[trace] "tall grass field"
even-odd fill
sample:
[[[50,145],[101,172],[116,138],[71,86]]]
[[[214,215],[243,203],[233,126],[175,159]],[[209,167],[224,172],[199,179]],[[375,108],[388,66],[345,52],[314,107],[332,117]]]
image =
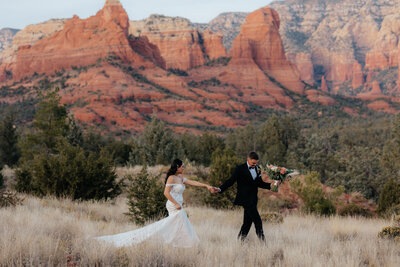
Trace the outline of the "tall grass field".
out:
[[[125,214],[128,210],[125,197],[120,197],[112,202],[74,202],[67,199],[44,198],[42,199],[24,195],[24,200],[22,205],[0,209],[0,266],[400,266],[400,244],[393,241],[379,238],[378,233],[382,228],[391,224],[389,220],[346,217],[317,217],[309,215],[285,215],[283,223],[277,224],[264,223],[266,242],[262,243],[257,240],[253,227],[248,238],[243,244],[236,239],[243,217],[242,210],[222,211],[204,207],[189,206],[185,208],[194,227],[201,241],[198,247],[184,249],[171,247],[154,240],[150,240],[138,245],[121,248],[116,248],[111,245],[95,241],[93,237],[124,232],[140,227],[130,222]]]

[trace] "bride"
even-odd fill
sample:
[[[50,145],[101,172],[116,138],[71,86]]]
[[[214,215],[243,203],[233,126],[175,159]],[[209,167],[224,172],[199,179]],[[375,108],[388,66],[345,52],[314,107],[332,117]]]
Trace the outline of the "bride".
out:
[[[182,207],[183,199],[183,192],[185,189],[185,185],[189,185],[207,188],[210,192],[215,192],[215,188],[206,184],[189,180],[182,175],[184,168],[183,162],[179,159],[175,159],[172,163],[170,168],[167,173],[165,181],[165,187],[164,194],[168,200],[167,199],[166,207],[168,211],[168,217],[139,229],[114,235],[103,236],[95,238],[96,239],[108,242],[118,247],[127,246],[140,243],[151,238],[158,238],[164,243],[173,245],[175,247],[193,247],[199,243],[199,239]]]

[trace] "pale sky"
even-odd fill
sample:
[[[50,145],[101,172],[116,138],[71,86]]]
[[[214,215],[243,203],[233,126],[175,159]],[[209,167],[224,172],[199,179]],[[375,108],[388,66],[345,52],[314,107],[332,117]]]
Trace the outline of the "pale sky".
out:
[[[168,16],[179,16],[187,18],[194,22],[199,22],[204,23],[208,22],[219,14],[225,12],[250,12],[269,4],[273,0],[163,0],[120,0],[129,16],[130,20],[138,20],[146,18],[151,14],[160,14]],[[82,18],[86,18],[93,15],[104,6],[105,0],[6,0],[0,0],[0,29],[5,28],[12,28],[21,29],[30,24],[34,24],[46,21],[53,18],[70,18],[75,14]]]

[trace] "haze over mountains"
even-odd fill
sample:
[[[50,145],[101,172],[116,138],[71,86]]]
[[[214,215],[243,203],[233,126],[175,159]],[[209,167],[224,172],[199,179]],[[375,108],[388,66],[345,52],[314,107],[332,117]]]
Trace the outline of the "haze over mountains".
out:
[[[291,0],[272,3],[269,7],[258,9],[249,15],[245,13],[223,13],[208,24],[195,24],[184,18],[153,15],[143,21],[130,21],[120,2],[107,0],[103,9],[94,16],[85,20],[75,17],[69,20],[57,19],[34,25],[30,25],[18,32],[5,29],[0,32],[0,79],[4,97],[0,100],[12,103],[18,101],[24,95],[32,95],[32,88],[36,86],[45,78],[42,73],[48,76],[49,83],[62,84],[62,101],[68,104],[77,119],[83,122],[104,124],[116,128],[141,130],[144,122],[154,112],[178,131],[219,127],[234,127],[246,124],[253,113],[264,113],[269,109],[293,112],[304,112],[304,108],[314,104],[334,106],[351,114],[358,114],[362,108],[340,102],[336,94],[363,100],[366,108],[395,113],[399,110],[400,96],[398,68],[398,39],[400,32],[399,4],[394,1],[341,0],[333,2],[320,0],[300,1]],[[13,93],[14,88],[25,88],[20,95]]]

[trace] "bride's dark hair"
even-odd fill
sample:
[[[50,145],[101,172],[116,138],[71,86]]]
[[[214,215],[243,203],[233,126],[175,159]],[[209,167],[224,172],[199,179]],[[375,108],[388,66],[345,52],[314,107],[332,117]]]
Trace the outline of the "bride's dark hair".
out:
[[[166,175],[165,182],[166,183],[168,179],[169,176],[174,175],[175,175],[179,167],[181,167],[183,163],[182,160],[178,159],[174,159],[174,160],[171,165],[169,170],[168,171]]]

